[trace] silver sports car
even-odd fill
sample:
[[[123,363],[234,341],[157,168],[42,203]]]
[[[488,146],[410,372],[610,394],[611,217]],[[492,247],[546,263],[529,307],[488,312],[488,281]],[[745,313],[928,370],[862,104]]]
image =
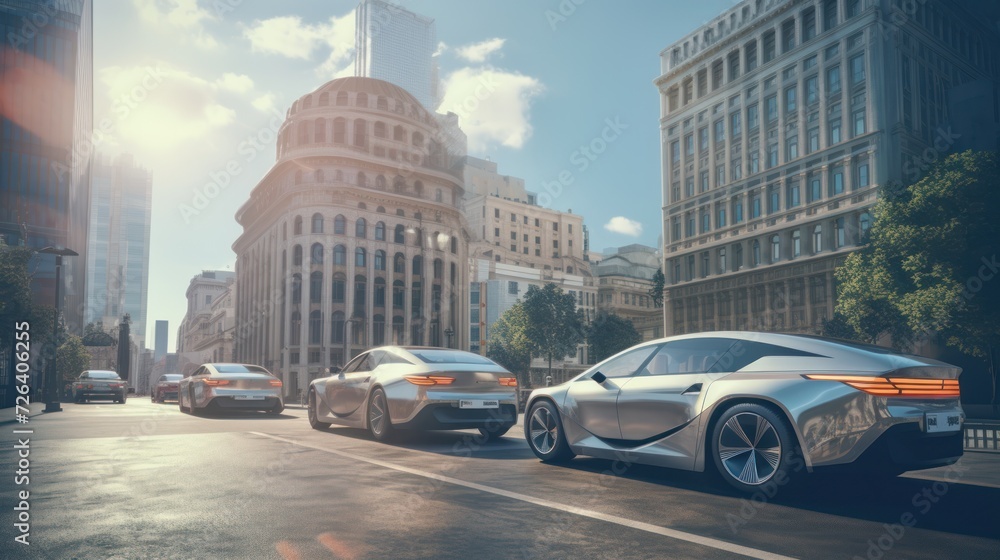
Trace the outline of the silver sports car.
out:
[[[524,428],[529,447],[544,463],[570,459],[576,454],[696,471],[715,468],[730,485],[749,493],[770,482],[784,484],[801,472],[817,469],[858,470],[868,473],[894,474],[956,463],[963,453],[961,426],[965,416],[959,402],[959,367],[922,357],[897,353],[885,348],[819,337],[745,332],[711,332],[667,338],[640,344],[601,362],[565,384],[532,391],[527,404]]]
[[[178,384],[178,400],[180,411],[194,414],[203,409],[225,409],[258,410],[276,414],[283,412],[282,381],[261,366],[244,364],[222,363],[211,363],[200,366],[192,374],[181,379]]]
[[[334,424],[367,429],[376,440],[387,441],[397,429],[440,430],[478,428],[485,438],[496,438],[507,432],[517,421],[516,396],[516,378],[500,365],[477,354],[444,348],[387,346],[369,350],[357,356],[336,374],[311,381],[308,396],[308,415],[311,426],[316,429],[324,429]]]

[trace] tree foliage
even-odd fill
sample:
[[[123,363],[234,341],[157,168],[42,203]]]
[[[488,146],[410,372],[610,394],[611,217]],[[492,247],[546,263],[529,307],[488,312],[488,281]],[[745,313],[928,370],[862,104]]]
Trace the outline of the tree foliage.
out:
[[[652,300],[656,308],[662,308],[665,286],[665,277],[662,271],[662,268],[658,268],[654,274],[652,280],[654,285],[649,289],[648,293]]]
[[[575,308],[575,298],[551,282],[541,288],[529,286],[523,301],[527,324],[526,334],[530,344],[532,355],[547,358],[551,375],[552,359],[561,359],[575,353],[577,345],[583,340],[584,330],[582,318]]]
[[[73,335],[68,335],[62,345],[59,346],[57,353],[57,367],[63,382],[69,382],[77,378],[81,372],[89,368],[91,357],[90,353],[83,344],[80,337]]]
[[[53,327],[54,310],[51,306],[34,304],[31,289],[32,277],[30,266],[34,251],[25,247],[7,245],[0,237],[0,349],[11,348],[13,344],[14,329],[15,323],[29,322],[32,346],[41,347],[51,339]]]
[[[523,303],[519,302],[504,313],[491,328],[487,348],[487,357],[495,361],[520,377],[529,371],[531,357],[531,347],[527,334],[528,319],[524,309]]]
[[[596,363],[641,342],[642,336],[635,328],[631,321],[612,313],[598,315],[597,319],[589,326],[587,337],[590,348],[590,356]]]

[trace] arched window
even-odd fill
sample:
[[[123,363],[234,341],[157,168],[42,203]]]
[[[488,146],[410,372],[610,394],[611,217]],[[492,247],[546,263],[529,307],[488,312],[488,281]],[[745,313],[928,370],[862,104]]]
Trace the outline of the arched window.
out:
[[[401,176],[397,175],[393,181],[393,187],[395,192],[403,192],[406,187],[405,179]]]
[[[396,224],[394,232],[394,242],[398,244],[405,244],[405,237],[404,228],[402,224]]]
[[[367,187],[367,179],[366,175],[362,172],[359,172],[356,179],[357,185],[363,187]]]
[[[318,106],[328,106],[329,104],[329,93],[327,92],[322,92],[319,97]]]
[[[356,222],[356,237],[361,238],[367,238],[367,224],[365,218],[359,218]]]
[[[422,271],[423,261],[422,257],[419,255],[413,256],[412,275],[415,276],[421,276],[423,275]]]
[[[752,244],[752,262],[753,266],[758,266],[761,262],[761,253],[760,244],[758,240],[754,240]]]
[[[314,141],[318,143],[326,143],[326,120],[322,118],[317,118],[314,122]]]
[[[302,246],[297,244],[293,248],[292,266],[301,266],[303,258],[303,251]]]
[[[377,314],[373,316],[373,346],[381,346],[385,344],[385,315]]]
[[[393,283],[393,309],[404,309],[405,290],[404,283],[400,280],[395,280]]]
[[[333,143],[346,143],[346,119],[342,118],[334,118],[333,137]]]
[[[303,145],[309,143],[309,139],[310,135],[309,126],[310,123],[307,120],[302,122],[298,123],[298,144]]]
[[[743,244],[735,244],[734,247],[734,270],[737,271],[741,270],[743,267]]]
[[[315,265],[319,265],[323,264],[324,256],[324,248],[322,244],[317,242],[311,246],[311,264]]]
[[[440,259],[434,259],[433,264],[433,277],[435,280],[443,278],[443,261]]]
[[[381,250],[376,250],[374,256],[374,269],[377,271],[386,271],[386,253]]]
[[[368,108],[368,98],[367,94],[362,92],[357,94],[356,99],[356,106]]]
[[[867,233],[871,226],[871,215],[867,212],[860,214],[859,221],[859,226],[861,234],[859,237],[858,242],[859,244],[864,241],[864,237]]]
[[[393,139],[396,141],[406,142],[406,132],[404,128],[400,125],[395,125],[393,133]]]
[[[402,274],[405,273],[405,256],[401,253],[396,253],[394,257],[394,273],[398,273]]]
[[[373,133],[376,138],[386,138],[386,124],[381,121],[375,121],[373,129]]]
[[[333,276],[333,280],[331,286],[331,301],[334,303],[344,303],[346,295],[346,283],[345,278],[341,273]]]
[[[813,245],[812,249],[814,254],[822,251],[822,225],[818,224],[813,228]]]
[[[301,345],[301,315],[297,310],[291,314],[291,328],[289,345]]]
[[[323,233],[323,216],[319,213],[315,213],[312,217],[312,233],[317,234]]]
[[[392,322],[392,343],[394,344],[401,345],[405,343],[404,335],[405,331],[404,318],[401,316],[394,316]]]
[[[346,265],[346,247],[343,245],[335,245],[333,252],[333,265]]]
[[[377,109],[380,110],[388,111],[388,103],[386,97],[382,96],[377,96]]]
[[[312,105],[311,100],[311,96],[305,96],[302,101],[302,110],[311,108]]]
[[[385,226],[384,222],[378,221],[375,226],[375,239],[379,241],[385,241]]]
[[[343,235],[346,231],[346,218],[342,215],[337,215],[334,220],[334,234],[338,234]]]
[[[453,261],[450,265],[450,284],[454,286],[457,282],[457,266]]]
[[[364,309],[366,304],[367,284],[367,280],[365,276],[361,275],[355,275],[354,300],[354,316],[364,316]]]
[[[367,210],[367,206],[366,203],[362,202],[359,202],[358,204],[358,208],[361,210]]]
[[[846,246],[846,234],[845,219],[843,217],[835,219],[834,223],[835,245],[838,248]]]
[[[382,213],[382,214],[386,213],[386,211],[384,207],[382,206],[378,206],[376,210],[377,213]]]
[[[792,233],[792,258],[798,258],[801,254],[801,232],[798,230],[794,230]]]
[[[405,217],[405,211],[402,209],[397,209],[396,211],[396,215],[401,217]]]
[[[319,271],[313,271],[310,276],[310,286],[309,299],[311,303],[321,303],[322,290],[323,273]]]
[[[418,247],[424,247],[425,242],[424,239],[424,231],[420,228],[415,228],[415,245]]]
[[[301,216],[296,216],[293,227],[293,235],[301,235],[302,233],[303,220]]]
[[[302,280],[300,274],[297,273],[292,275],[291,284],[291,298],[293,304],[297,304],[301,303]]]
[[[424,185],[423,185],[422,181],[418,180],[414,182],[414,188],[417,194],[417,195],[422,197],[424,189]]]
[[[358,247],[355,251],[355,265],[358,267],[366,267],[366,252],[364,248]]]
[[[381,190],[385,190],[387,185],[386,184],[386,180],[384,176],[379,174],[376,178],[375,184],[377,189]]]
[[[364,119],[354,119],[354,145],[363,147],[368,145],[368,122]]]
[[[419,132],[415,132],[412,136],[412,145],[416,147],[423,147],[424,141],[423,135]]]
[[[348,95],[346,91],[341,91],[337,93],[336,100],[336,105],[339,106],[348,105]]]
[[[780,236],[776,234],[771,237],[771,262],[778,262],[780,259]]]
[[[332,314],[331,327],[331,343],[338,344],[336,343],[343,344],[344,340],[345,316],[342,311],[337,311]]]
[[[322,343],[322,312],[319,310],[310,311],[309,328],[309,344],[317,345]]]
[[[457,254],[458,242],[457,237],[453,235],[450,238],[451,249],[451,253],[456,254]]]

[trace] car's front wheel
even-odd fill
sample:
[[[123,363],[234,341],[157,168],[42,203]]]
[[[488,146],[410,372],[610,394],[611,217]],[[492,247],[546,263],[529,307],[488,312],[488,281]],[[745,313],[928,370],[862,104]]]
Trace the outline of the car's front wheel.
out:
[[[392,439],[394,432],[389,414],[386,396],[383,389],[377,388],[372,393],[369,401],[368,412],[368,428],[373,438],[378,441],[384,442]]]
[[[525,436],[532,451],[542,462],[558,462],[572,459],[575,455],[568,445],[558,411],[552,402],[545,400],[539,400],[532,404],[526,416],[525,425]]]
[[[324,430],[330,427],[330,423],[320,421],[318,417],[318,403],[315,390],[309,390],[307,398],[308,419],[311,427],[317,430]]]
[[[724,411],[715,424],[712,434],[711,448],[715,465],[722,478],[731,486],[745,493],[754,493],[767,485],[785,486],[797,478],[796,474],[805,467],[794,436],[785,418],[769,408],[755,403],[740,403]]]

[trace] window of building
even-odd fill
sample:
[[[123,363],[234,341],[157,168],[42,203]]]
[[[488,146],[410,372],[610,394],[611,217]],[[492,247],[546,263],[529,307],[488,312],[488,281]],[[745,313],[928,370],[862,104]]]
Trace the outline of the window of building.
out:
[[[766,64],[775,58],[776,54],[776,43],[774,31],[767,31],[763,37],[763,63]]]
[[[346,247],[343,245],[336,245],[333,250],[333,265],[346,265]]]
[[[785,90],[785,106],[786,114],[794,113],[797,109],[797,91],[796,87],[790,87]]]
[[[752,243],[752,266],[759,266],[761,262],[761,253],[760,244],[758,240],[754,240]]]
[[[798,156],[798,138],[797,134],[795,135],[789,135],[786,139],[786,161],[790,161],[796,159]]]
[[[337,215],[334,220],[334,234],[343,235],[346,231],[346,218],[342,215]]]
[[[711,225],[710,214],[707,209],[703,209],[701,213],[701,232],[704,233],[711,231]]]
[[[720,144],[724,142],[725,138],[725,125],[724,120],[720,119],[714,122],[715,136],[715,141],[718,147],[720,147]]]
[[[777,186],[771,186],[768,190],[768,213],[771,214],[776,213],[780,211],[780,188]]]
[[[840,248],[846,246],[846,237],[845,218],[841,217],[836,219],[834,222],[835,244],[836,248]]]
[[[344,303],[346,295],[346,283],[343,277],[339,276],[333,279],[331,286],[332,289],[331,294],[332,303]]]
[[[866,130],[866,110],[863,108],[853,112],[852,117],[853,123],[853,132],[855,137],[865,134]]]
[[[747,107],[747,117],[748,129],[752,131],[759,127],[759,107],[756,103]]]
[[[826,73],[827,89],[828,94],[832,95],[840,92],[841,87],[840,70],[840,66],[834,66],[827,69]]]
[[[508,281],[508,294],[513,295],[517,295],[519,292],[518,282],[514,281]]]
[[[801,202],[800,197],[800,188],[799,183],[796,181],[791,183],[787,187],[787,191],[786,204],[788,208],[794,208],[799,206]]]
[[[766,102],[767,118],[769,122],[777,121],[778,115],[778,106],[777,99],[776,95],[772,95],[767,97],[765,101]]]
[[[733,250],[733,256],[734,260],[733,265],[733,270],[737,271],[743,268],[743,248],[741,244],[735,244]]]
[[[675,141],[670,144],[671,156],[671,162],[674,164],[678,164],[680,161],[680,145],[678,141]]]
[[[844,181],[843,166],[838,166],[831,168],[830,174],[830,197],[844,193]]]
[[[860,162],[857,167],[857,173],[856,188],[866,187],[870,185],[869,170],[869,164],[867,161]]]
[[[762,212],[760,193],[759,191],[755,191],[750,197],[751,203],[751,219],[755,219],[760,217]]]
[[[792,258],[798,258],[801,254],[801,232],[798,230],[794,230],[791,237],[792,241]]]
[[[707,150],[709,146],[709,136],[707,127],[703,127],[698,131],[699,145],[699,152],[703,152]]]
[[[865,71],[865,67],[864,54],[862,54],[855,56],[850,59],[851,79],[851,85],[854,86],[859,84],[865,81],[866,72]]]
[[[741,133],[741,114],[737,112],[730,115],[731,124],[731,134],[733,139],[737,140]]]
[[[301,245],[295,245],[293,248],[292,266],[301,266],[303,257],[303,250]],[[206,303],[210,303],[210,301]]]
[[[685,156],[691,158],[694,154],[694,134],[689,134],[684,137],[685,152]]]
[[[717,227],[726,227],[726,210],[725,206],[720,204],[717,208]]]
[[[767,147],[767,168],[769,169],[774,167],[778,165],[778,144],[775,142],[771,142]]]
[[[367,230],[367,226],[365,218],[359,218],[356,223],[356,237],[361,238],[366,238]]]
[[[789,19],[782,23],[781,33],[782,31],[782,54],[786,53],[794,48],[796,43],[795,30],[795,19]]]
[[[841,130],[842,117],[839,115],[832,116],[828,122],[829,138],[829,145],[834,145],[842,141]]]
[[[743,222],[743,204],[742,199],[736,197],[732,199],[733,221],[734,224],[738,224]]]
[[[771,263],[780,261],[780,236],[776,234],[771,237]]]
[[[709,175],[708,171],[700,171],[700,186],[701,192],[707,192],[710,186],[709,183]]]
[[[814,255],[822,251],[823,242],[822,237],[822,225],[818,224],[813,228],[813,245],[812,249]]]
[[[815,152],[819,150],[819,127],[813,127],[808,130],[807,135],[807,153],[811,153]]]
[[[815,9],[810,7],[802,12],[802,38],[803,42],[808,41],[814,38],[816,34],[816,16]]]

